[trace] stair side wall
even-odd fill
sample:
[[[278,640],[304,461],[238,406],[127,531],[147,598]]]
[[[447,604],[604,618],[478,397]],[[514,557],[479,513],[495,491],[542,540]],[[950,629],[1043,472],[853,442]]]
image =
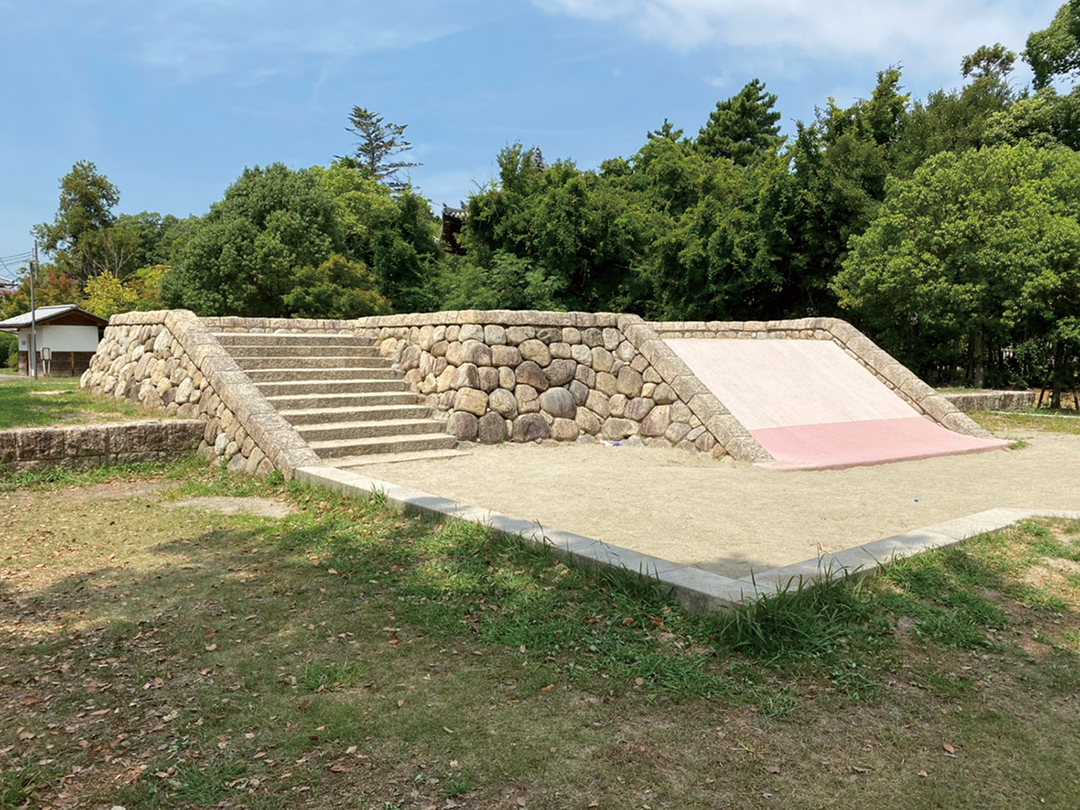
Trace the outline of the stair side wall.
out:
[[[266,475],[276,469],[290,479],[295,468],[321,463],[317,456],[295,430],[258,391],[209,329],[207,324],[187,310],[153,311],[112,316],[88,370],[80,378],[80,387],[96,393],[135,400],[150,410],[160,410],[182,417],[198,419],[205,423],[199,450],[204,457],[221,459],[231,469]]]

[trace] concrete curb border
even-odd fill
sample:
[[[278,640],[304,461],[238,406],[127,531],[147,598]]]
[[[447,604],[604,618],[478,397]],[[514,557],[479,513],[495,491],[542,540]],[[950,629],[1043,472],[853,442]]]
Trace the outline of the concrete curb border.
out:
[[[676,600],[689,612],[702,613],[730,610],[791,587],[819,582],[845,575],[864,576],[872,573],[886,563],[938,548],[952,546],[968,538],[1005,527],[1031,517],[1052,517],[1080,520],[1080,511],[998,508],[903,533],[805,561],[757,573],[741,579],[728,578],[691,566],[686,566],[570,532],[542,526],[535,522],[502,514],[480,507],[460,504],[452,500],[341,469],[315,466],[296,468],[293,480],[342,494],[366,499],[381,498],[393,509],[437,519],[463,520],[483,525],[499,535],[550,548],[557,557],[591,570],[606,566],[653,578],[671,589]]]

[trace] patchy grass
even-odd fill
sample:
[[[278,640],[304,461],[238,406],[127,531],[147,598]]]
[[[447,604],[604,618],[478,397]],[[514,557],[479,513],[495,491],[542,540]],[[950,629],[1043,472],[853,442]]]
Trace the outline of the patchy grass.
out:
[[[0,493],[0,768],[0,806],[467,808],[956,807],[1073,807],[1079,791],[1080,530],[1077,523],[1030,523],[887,568],[877,577],[811,589],[796,587],[737,614],[704,618],[686,615],[657,588],[627,575],[592,576],[524,544],[496,540],[478,526],[430,523],[317,490],[188,467],[102,479],[99,474]],[[288,500],[295,514],[276,520],[162,508],[169,500],[203,494]]]
[[[1017,431],[1035,431],[1073,435],[1080,435],[1080,414],[1075,410],[1050,411],[1046,408],[1038,411],[998,412],[972,412],[967,414],[982,427],[997,435],[1005,435]]]
[[[147,414],[130,401],[96,395],[78,390],[78,378],[21,378],[5,379],[0,388],[0,429],[49,425],[60,423],[70,424],[143,417]]]

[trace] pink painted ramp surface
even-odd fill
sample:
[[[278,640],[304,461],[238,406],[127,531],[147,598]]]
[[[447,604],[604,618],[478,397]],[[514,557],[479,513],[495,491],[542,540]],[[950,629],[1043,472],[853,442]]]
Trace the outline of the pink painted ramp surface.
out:
[[[1007,441],[982,439],[955,433],[923,417],[832,341],[802,340],[676,339],[665,341],[732,414],[776,460],[764,465],[778,469],[825,469],[867,465],[992,450],[1007,446]]]

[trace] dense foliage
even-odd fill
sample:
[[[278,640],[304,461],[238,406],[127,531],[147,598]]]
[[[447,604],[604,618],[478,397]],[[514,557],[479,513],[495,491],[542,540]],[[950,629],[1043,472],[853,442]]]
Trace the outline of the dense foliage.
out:
[[[934,383],[1053,386],[1056,397],[1074,383],[1080,359],[1080,255],[1074,182],[1080,137],[1080,89],[1070,85],[1080,66],[1080,0],[1068,0],[1044,29],[1031,33],[1022,57],[1035,73],[1032,88],[1015,88],[1009,81],[1017,56],[999,44],[980,47],[959,62],[964,84],[914,100],[903,92],[900,69],[881,70],[867,96],[844,107],[831,98],[787,138],[780,134],[777,99],[758,78],[714,106],[691,138],[666,119],[632,155],[608,159],[591,171],[564,160],[545,163],[538,149],[515,143],[498,154],[498,177],[468,198],[460,242],[464,256],[444,251],[429,203],[397,175],[408,168],[405,129],[362,107],[353,107],[348,128],[358,139],[353,153],[324,166],[295,170],[279,164],[246,170],[204,216],[183,220],[157,214],[115,215],[120,193],[90,162],[79,162],[63,180],[55,221],[34,230],[49,258],[38,280],[40,302],[78,301],[104,315],[132,308],[183,306],[202,314],[351,317],[376,312],[479,308],[628,311],[659,319],[762,319],[834,314],[850,319]],[[6,314],[26,308],[25,288],[3,307]]]

